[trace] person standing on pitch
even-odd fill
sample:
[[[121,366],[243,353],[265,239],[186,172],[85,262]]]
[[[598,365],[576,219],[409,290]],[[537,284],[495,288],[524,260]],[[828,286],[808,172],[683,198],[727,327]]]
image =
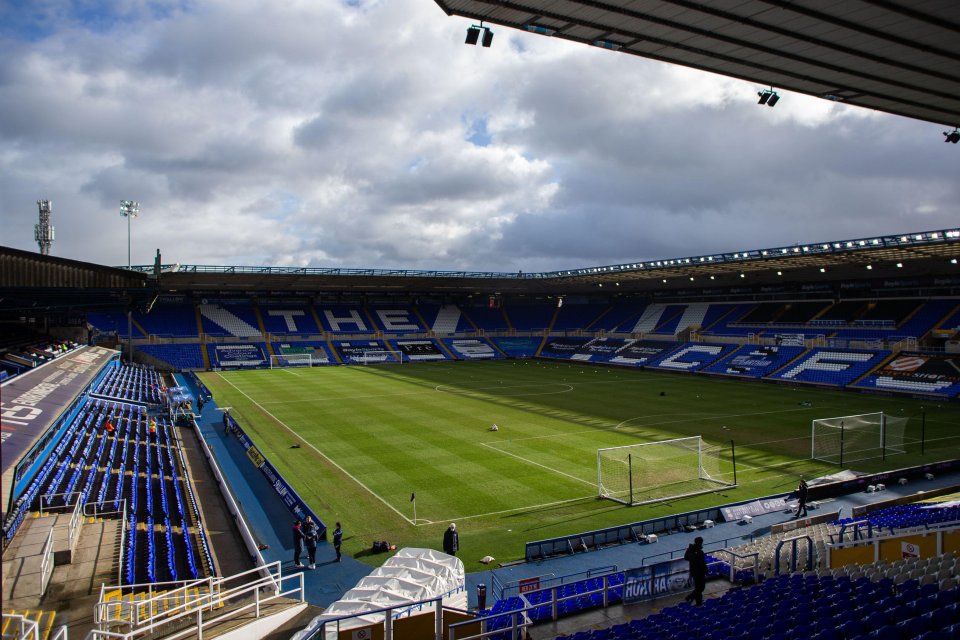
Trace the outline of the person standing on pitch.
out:
[[[301,526],[301,522],[298,520],[294,522],[293,529],[294,557],[294,566],[298,568],[303,568],[304,565],[300,563],[304,540],[304,533]]]
[[[340,522],[336,522],[336,525],[333,534],[333,543],[336,554],[336,561],[341,563],[341,552],[342,536],[343,534]]]
[[[312,517],[308,515],[305,520],[303,531],[305,543],[309,562],[308,569],[316,569],[315,563],[318,537],[318,531],[316,523],[313,522]]]
[[[703,600],[703,593],[705,589],[705,583],[707,571],[707,566],[705,554],[703,550],[703,538],[698,536],[688,547],[683,557],[689,562],[689,571],[694,587],[693,591],[684,599],[688,602],[695,601],[697,605],[701,605]]]
[[[459,548],[459,538],[455,523],[451,523],[446,531],[445,531],[443,539],[443,548],[445,553],[455,556]]]
[[[801,518],[801,510],[803,517],[807,517],[807,509],[806,505],[808,494],[808,486],[804,479],[801,477],[797,490],[798,500],[798,507],[794,519]]]

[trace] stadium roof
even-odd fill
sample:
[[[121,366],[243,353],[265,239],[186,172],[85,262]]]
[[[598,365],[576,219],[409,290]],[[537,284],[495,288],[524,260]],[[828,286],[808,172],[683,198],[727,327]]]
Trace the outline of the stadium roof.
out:
[[[586,294],[677,292],[739,286],[872,280],[883,278],[945,277],[954,283],[960,276],[960,228],[945,230],[827,242],[579,268],[561,271],[524,273],[248,266],[163,265],[159,279],[155,275],[156,265],[133,266],[133,272],[0,247],[0,315],[35,315],[132,305],[147,309],[158,294],[178,295],[243,296],[339,295],[456,296],[501,294],[539,296]]]
[[[743,0],[705,3],[686,0],[434,0],[446,13],[707,71],[814,96],[954,127],[960,124],[960,28],[956,0],[846,0],[837,3],[818,0]]]
[[[521,273],[246,266],[167,265],[162,276],[162,289],[169,291],[207,291],[244,293],[255,291],[292,292],[450,294],[489,293],[547,295],[597,292],[605,286],[624,293],[653,291],[690,286],[728,286],[749,279],[748,284],[875,278],[879,277],[960,274],[960,266],[950,262],[960,257],[960,228],[742,251],[607,265],[548,272]],[[153,270],[145,265],[136,269]]]

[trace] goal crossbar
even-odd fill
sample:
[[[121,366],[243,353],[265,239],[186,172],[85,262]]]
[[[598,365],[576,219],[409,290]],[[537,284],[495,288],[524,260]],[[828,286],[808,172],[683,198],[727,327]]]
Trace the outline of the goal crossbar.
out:
[[[884,458],[888,455],[906,453],[904,433],[908,418],[889,416],[881,412],[815,419],[811,422],[811,459],[841,465],[852,462],[878,458]]]
[[[736,485],[735,467],[732,446],[715,447],[705,446],[700,435],[661,441],[597,449],[598,496],[626,504],[635,505],[707,493]]]

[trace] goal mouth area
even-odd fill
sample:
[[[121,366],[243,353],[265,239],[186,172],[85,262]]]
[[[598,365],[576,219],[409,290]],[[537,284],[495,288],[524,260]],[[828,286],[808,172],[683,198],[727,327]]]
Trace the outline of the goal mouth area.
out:
[[[815,419],[811,422],[810,451],[810,459],[841,466],[851,463],[875,459],[884,459],[890,455],[905,454],[907,441],[905,435],[908,418],[900,416],[889,416],[882,412]]]
[[[702,479],[694,481],[680,481],[661,485],[664,489],[670,488],[669,495],[659,495],[664,492],[643,491],[635,489],[631,500],[629,492],[603,492],[597,497],[608,499],[629,506],[637,506],[664,502],[736,488],[738,484],[708,479]]]
[[[736,469],[733,442],[728,446],[705,446],[700,435],[667,440],[597,449],[597,478],[598,496],[632,506],[670,500],[718,491],[736,486]],[[720,479],[732,476],[733,482]]]

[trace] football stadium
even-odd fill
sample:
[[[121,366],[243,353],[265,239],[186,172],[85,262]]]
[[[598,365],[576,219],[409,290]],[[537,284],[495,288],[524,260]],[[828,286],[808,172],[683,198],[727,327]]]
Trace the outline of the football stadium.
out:
[[[50,256],[49,202],[40,201],[39,253],[0,246],[3,536],[3,639],[173,638],[516,639],[612,640],[671,638],[758,640],[960,639],[960,227],[766,246],[731,247],[731,251],[533,272],[190,265],[164,261],[121,267]],[[678,64],[942,125],[960,118],[960,78],[947,72],[960,56],[949,3],[857,3],[847,12],[796,6],[758,20],[746,2],[724,10],[695,3],[435,0],[442,12],[468,20],[467,45],[494,46],[491,25]],[[766,35],[763,47],[731,48],[749,30]],[[832,46],[822,38],[825,26],[843,31],[850,44]],[[916,53],[908,62],[887,58],[890,42]],[[138,203],[123,201],[128,224]]]

